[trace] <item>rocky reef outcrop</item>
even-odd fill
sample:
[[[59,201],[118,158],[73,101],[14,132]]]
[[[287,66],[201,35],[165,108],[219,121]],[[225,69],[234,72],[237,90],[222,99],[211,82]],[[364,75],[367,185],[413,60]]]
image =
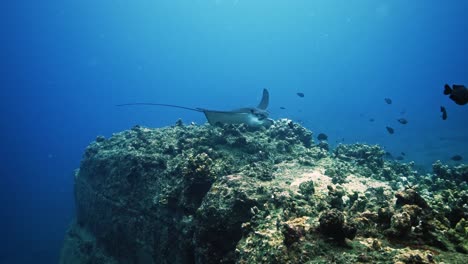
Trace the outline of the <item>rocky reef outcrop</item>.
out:
[[[243,125],[210,126],[184,125],[180,122],[171,127],[152,129],[136,126],[130,130],[118,133],[109,138],[99,137],[86,148],[80,167],[75,174],[76,218],[67,232],[61,254],[60,263],[203,263],[401,263],[430,263],[466,260],[468,251],[468,187],[464,176],[466,164],[453,169],[436,162],[433,174],[420,175],[412,165],[383,160],[384,151],[380,147],[361,144],[341,145],[331,152],[313,142],[312,132],[289,120],[279,120],[269,128],[252,129]]]

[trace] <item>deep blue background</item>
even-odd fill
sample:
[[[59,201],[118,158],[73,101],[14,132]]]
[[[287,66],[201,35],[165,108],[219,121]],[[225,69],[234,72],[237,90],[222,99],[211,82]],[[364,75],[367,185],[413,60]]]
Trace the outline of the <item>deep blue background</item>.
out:
[[[0,263],[53,263],[57,261],[64,233],[73,216],[73,171],[78,167],[84,148],[98,135],[108,136],[137,124],[152,127],[171,126],[179,117],[188,122],[205,123],[203,114],[183,110],[152,107],[136,107],[118,108],[114,104],[139,101],[175,104],[187,106],[226,109],[258,104],[263,87],[269,88],[271,97],[270,111],[273,118],[286,117],[302,123],[316,133],[325,132],[333,144],[344,139],[345,143],[363,142],[380,144],[393,153],[406,152],[407,158],[427,167],[438,158],[447,162],[454,153],[468,158],[468,106],[458,106],[442,95],[443,85],[447,83],[468,84],[467,52],[468,28],[468,1],[329,1],[191,0],[129,1],[119,0],[69,1],[65,0],[35,1],[16,0],[1,9],[1,83],[0,98],[1,168]],[[449,116],[447,121],[441,121],[439,109],[441,105],[446,106]],[[405,127],[395,120],[402,116],[410,122]],[[388,125],[396,129],[395,135],[389,135],[384,128]],[[385,96],[393,99],[393,105],[384,104]],[[305,98],[298,98],[297,92],[305,92]]]

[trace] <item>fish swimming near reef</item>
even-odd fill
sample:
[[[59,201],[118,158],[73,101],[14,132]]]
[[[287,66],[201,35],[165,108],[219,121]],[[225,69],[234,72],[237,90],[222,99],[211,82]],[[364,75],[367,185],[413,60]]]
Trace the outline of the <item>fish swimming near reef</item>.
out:
[[[449,98],[459,105],[464,105],[468,103],[468,89],[463,85],[458,85],[454,84],[451,88],[448,84],[445,84],[444,89],[444,93],[445,95],[449,95]]]
[[[387,104],[392,104],[392,100],[390,98],[386,98],[384,99]]]
[[[451,157],[451,160],[456,161],[460,161],[464,158],[460,155],[455,155]]]
[[[160,106],[178,108],[199,112],[203,112],[208,121],[210,125],[223,124],[245,124],[252,127],[267,127],[271,126],[274,122],[272,119],[268,118],[269,114],[267,110],[269,102],[269,93],[267,89],[264,88],[262,98],[260,102],[257,107],[246,107],[232,110],[228,111],[217,110],[213,110],[202,108],[192,108],[183,106],[167,104],[151,103],[129,103],[116,105],[119,106],[142,105],[156,106]]]
[[[394,129],[392,127],[388,127],[387,125],[386,129],[389,134],[394,134]]]
[[[401,161],[405,159],[404,158],[403,156],[398,156],[394,158],[396,159],[395,160]]]
[[[297,95],[302,98],[306,95],[305,94],[301,92],[298,92]]]
[[[445,120],[447,119],[447,112],[445,107],[443,105],[442,107],[441,105],[440,110],[442,113],[442,119]]]
[[[403,118],[400,118],[396,120],[398,121],[398,122],[404,125],[408,123],[407,119]]]
[[[328,136],[325,134],[324,133],[320,133],[319,135],[318,133],[317,139],[320,141],[324,141],[328,139]]]
[[[393,153],[391,153],[387,151],[386,151],[384,155],[385,158],[390,159],[394,159],[394,156],[391,154]]]

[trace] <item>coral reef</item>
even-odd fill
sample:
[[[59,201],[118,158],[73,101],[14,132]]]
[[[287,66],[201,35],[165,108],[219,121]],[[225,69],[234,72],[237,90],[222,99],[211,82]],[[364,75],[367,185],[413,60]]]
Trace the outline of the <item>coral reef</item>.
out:
[[[356,236],[356,227],[353,226],[346,223],[344,217],[343,213],[337,209],[332,209],[326,211],[320,216],[319,221],[320,224],[318,230],[324,235],[332,238],[338,242],[343,243],[345,242],[345,238],[352,239]]]
[[[76,218],[66,235],[62,249],[60,263],[281,263],[465,263],[468,251],[468,187],[466,183],[467,166],[463,164],[453,168],[436,161],[432,173],[421,174],[413,169],[415,164],[383,160],[384,152],[380,147],[362,144],[340,145],[330,153],[324,143],[314,144],[311,131],[290,120],[281,119],[268,128],[253,129],[243,125],[184,125],[180,119],[173,127],[151,129],[137,126],[108,138],[100,136],[88,146],[75,176]]]

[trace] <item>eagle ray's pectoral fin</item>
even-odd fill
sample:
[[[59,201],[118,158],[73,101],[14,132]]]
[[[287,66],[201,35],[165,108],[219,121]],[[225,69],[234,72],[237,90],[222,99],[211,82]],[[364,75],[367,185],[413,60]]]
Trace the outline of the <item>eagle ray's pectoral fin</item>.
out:
[[[267,89],[264,89],[263,92],[262,98],[257,108],[264,110],[266,110],[269,104],[269,93]]]

